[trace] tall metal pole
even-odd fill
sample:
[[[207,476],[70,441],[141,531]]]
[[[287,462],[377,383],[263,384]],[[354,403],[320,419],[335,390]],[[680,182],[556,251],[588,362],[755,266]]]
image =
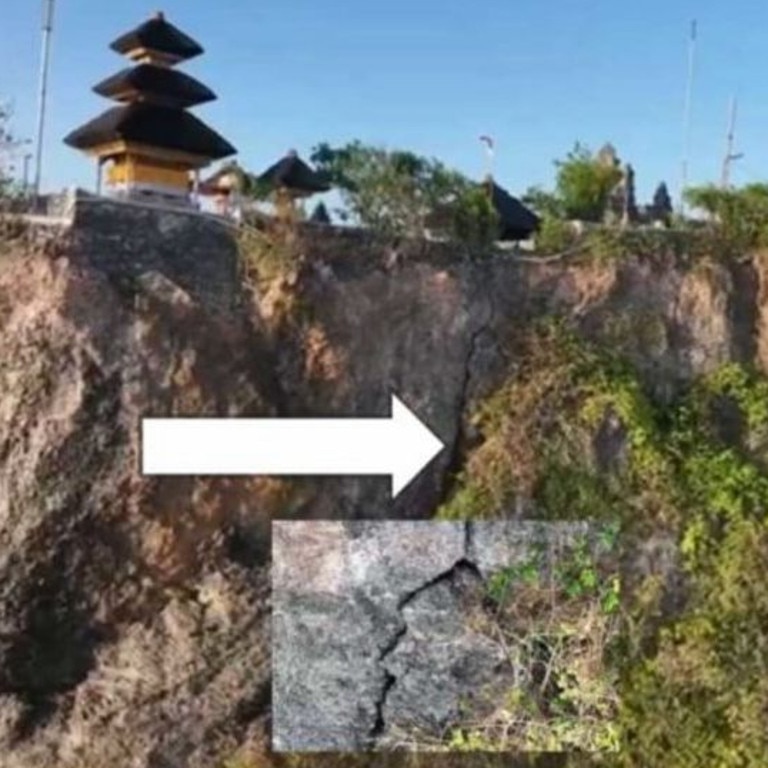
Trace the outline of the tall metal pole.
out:
[[[36,197],[40,194],[41,183],[45,120],[46,112],[48,74],[50,54],[50,42],[53,25],[54,0],[43,0],[42,41],[42,50],[40,72],[37,131],[36,142],[36,153],[34,187],[34,193]]]
[[[689,44],[688,67],[684,115],[683,148],[683,154],[681,184],[679,199],[679,209],[682,216],[685,212],[684,193],[688,184],[689,157],[690,151],[691,113],[693,84],[695,67],[695,53],[697,34],[697,23],[694,19],[691,24],[691,31]]]
[[[721,185],[723,189],[728,189],[730,184],[730,168],[733,161],[743,157],[743,153],[734,154],[733,150],[734,146],[734,138],[737,104],[735,96],[731,101],[729,123],[726,146],[726,151],[723,162]]]
[[[24,195],[26,198],[29,194],[29,165],[32,155],[26,152],[23,159],[23,185]]]

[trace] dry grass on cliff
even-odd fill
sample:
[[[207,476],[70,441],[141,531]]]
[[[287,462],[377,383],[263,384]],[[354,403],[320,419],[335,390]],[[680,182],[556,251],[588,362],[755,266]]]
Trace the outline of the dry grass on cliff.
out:
[[[243,223],[239,231],[239,245],[244,271],[244,276],[247,281],[259,286],[270,283],[289,269],[291,263],[289,251],[276,235],[270,231]]]
[[[436,753],[502,753],[513,754],[547,752],[611,753],[619,750],[617,669],[612,657],[620,635],[618,526],[604,524],[590,536],[580,535],[572,542],[535,542],[527,559],[495,573],[487,583],[486,609],[473,612],[471,629],[503,648],[512,673],[513,685],[491,685],[475,692],[461,704],[462,715],[447,727],[441,739],[423,732],[397,732],[389,735],[384,748]]]
[[[289,208],[282,211],[281,216],[268,220],[245,220],[239,228],[239,247],[245,279],[262,289],[291,272],[300,254],[302,248],[299,233],[300,218],[294,209]]]
[[[596,394],[591,376],[595,363],[576,346],[558,323],[546,323],[522,335],[515,345],[515,357],[519,362],[514,375],[488,399],[481,403],[472,416],[472,424],[482,435],[482,442],[468,456],[452,496],[437,514],[449,519],[497,517],[500,510],[511,510],[521,503],[525,509],[533,502],[559,508],[558,517],[581,518],[600,517],[611,512],[614,505],[614,491],[609,483],[596,478],[592,481],[595,426],[584,415],[584,407]]]
[[[61,226],[36,226],[29,224],[23,217],[16,215],[5,215],[0,212],[0,258],[24,256],[42,256],[48,258],[56,258],[67,255],[71,251],[72,245],[72,239],[68,230]]]
[[[0,207],[0,256],[5,256],[9,254],[13,251],[22,252],[29,250],[30,242],[30,229],[28,225],[21,217],[3,213]]]

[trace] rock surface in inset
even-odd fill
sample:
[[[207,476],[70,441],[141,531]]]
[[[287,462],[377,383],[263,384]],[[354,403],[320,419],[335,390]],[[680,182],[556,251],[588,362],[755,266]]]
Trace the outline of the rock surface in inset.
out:
[[[536,545],[546,544],[554,553],[591,529],[589,523],[467,522],[273,522],[273,748],[277,751],[352,751],[433,745],[438,749],[446,729],[466,717],[504,699],[519,679],[509,642],[496,632],[486,604],[489,577],[530,557]]]
[[[382,712],[383,725],[378,736],[381,743],[391,747],[401,742],[407,747],[409,739],[422,734],[440,734],[446,726],[460,716],[462,707],[480,690],[488,692],[489,686],[509,689],[511,683],[512,671],[503,646],[472,626],[474,618],[478,620],[484,591],[483,581],[469,561],[458,565],[441,579],[421,591],[401,608],[405,630],[393,649],[380,660],[393,681],[387,692]]]

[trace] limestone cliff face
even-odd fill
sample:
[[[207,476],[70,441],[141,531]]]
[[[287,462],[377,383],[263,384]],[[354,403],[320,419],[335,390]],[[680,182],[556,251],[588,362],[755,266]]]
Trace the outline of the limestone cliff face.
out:
[[[759,272],[751,262],[736,267],[689,265],[668,254],[604,263],[535,263],[504,256],[483,260],[462,260],[443,246],[422,244],[396,251],[374,246],[353,233],[307,239],[306,257],[294,275],[262,300],[264,309],[277,303],[274,294],[289,293],[298,308],[287,316],[263,311],[262,321],[272,333],[284,408],[290,414],[387,415],[390,390],[398,393],[449,447],[392,505],[388,499],[386,482],[373,479],[324,483],[328,493],[312,494],[301,510],[303,516],[420,517],[431,514],[444,491],[446,476],[460,465],[465,438],[471,439],[471,426],[465,422],[472,405],[490,393],[519,364],[518,343],[536,321],[556,315],[565,316],[584,336],[614,346],[633,362],[646,386],[661,400],[672,398],[692,378],[730,361],[765,363],[765,298],[758,298]]]
[[[257,735],[253,715],[262,713],[269,689],[264,568],[266,548],[259,549],[259,526],[269,518],[270,487],[262,480],[145,479],[138,474],[139,419],[142,414],[268,414],[272,410],[260,391],[251,342],[237,322],[216,323],[174,285],[157,273],[145,274],[131,293],[121,293],[103,276],[67,261],[18,256],[4,260],[0,274],[0,696],[0,766],[80,765],[78,758],[97,760],[91,765],[208,765],[207,758]]]
[[[768,367],[768,329],[764,266],[690,268],[669,258],[634,258],[616,265],[532,264],[501,256],[481,261],[462,260],[440,245],[411,246],[394,252],[354,234],[313,234],[293,277],[249,305],[242,296],[230,313],[219,313],[209,296],[196,297],[193,279],[184,289],[162,270],[162,259],[139,260],[137,268],[109,274],[81,250],[106,247],[104,239],[75,239],[62,258],[15,249],[0,261],[0,766],[128,765],[145,768],[173,765],[211,766],[243,745],[263,748],[269,700],[268,593],[269,520],[274,517],[353,518],[425,518],[433,512],[472,432],[464,423],[471,404],[494,388],[515,364],[515,341],[535,319],[556,311],[566,313],[584,333],[622,346],[660,395],[668,395],[693,375],[728,360],[753,360]],[[386,416],[392,389],[447,443],[447,451],[392,505],[385,479],[357,478],[281,482],[269,479],[143,478],[138,467],[140,417],[173,415],[303,415]],[[276,299],[290,293],[295,303],[290,314],[275,312]]]

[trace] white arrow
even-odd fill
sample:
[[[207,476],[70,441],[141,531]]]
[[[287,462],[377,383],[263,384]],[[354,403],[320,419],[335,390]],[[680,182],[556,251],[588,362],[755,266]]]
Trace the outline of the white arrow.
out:
[[[392,414],[389,418],[143,418],[142,423],[142,474],[151,475],[391,475],[393,499],[446,446],[393,393],[391,402]]]

